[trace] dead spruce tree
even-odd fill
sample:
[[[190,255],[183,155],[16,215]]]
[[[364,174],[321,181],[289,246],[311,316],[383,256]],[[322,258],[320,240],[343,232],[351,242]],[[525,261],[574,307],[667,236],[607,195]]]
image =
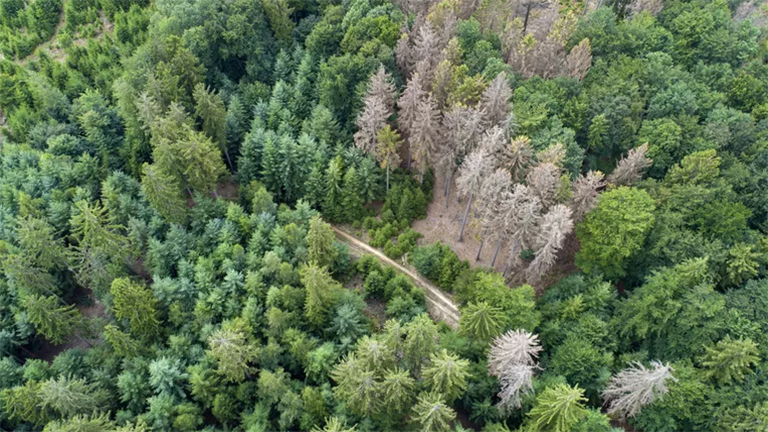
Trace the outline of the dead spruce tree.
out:
[[[509,192],[512,185],[511,178],[508,171],[502,168],[498,168],[486,178],[481,185],[475,207],[475,217],[479,222],[481,234],[481,241],[474,261],[478,261],[487,235],[495,236],[500,239],[504,237],[499,229],[500,203]]]
[[[592,59],[590,43],[587,39],[583,40],[569,52],[567,48],[567,44],[576,27],[577,17],[570,13],[560,15],[554,7],[537,19],[544,22],[537,22],[536,28],[545,31],[530,33],[526,32],[525,23],[515,20],[508,22],[501,37],[503,51],[506,52],[505,59],[512,69],[521,74],[527,79],[537,75],[547,79],[559,76],[564,76],[581,79],[585,76],[589,69]]]
[[[618,186],[629,186],[641,179],[646,169],[652,164],[652,160],[646,156],[648,149],[648,142],[636,148],[629,150],[626,156],[620,160],[613,172],[607,178],[608,183]]]
[[[462,106],[456,106],[444,113],[442,121],[443,138],[436,154],[436,167],[444,173],[444,193],[447,208],[452,178],[456,171],[458,161],[466,157],[466,155],[476,148],[486,127],[483,118],[483,112],[477,108]]]
[[[512,90],[509,85],[506,74],[502,71],[491,82],[482,94],[479,105],[484,112],[485,116],[484,119],[489,126],[500,126],[502,129],[507,130],[511,109],[510,100],[512,96]]]
[[[490,350],[488,361],[489,374],[499,378],[501,390],[498,395],[500,401],[498,407],[503,410],[521,407],[521,396],[533,392],[532,379],[537,368],[537,360],[539,353],[542,349],[538,342],[538,336],[523,330],[512,330],[495,339]]]
[[[535,257],[526,270],[526,275],[528,280],[534,282],[539,281],[556,262],[558,253],[562,247],[567,235],[571,232],[573,228],[572,213],[571,209],[561,204],[554,206],[544,215],[540,224],[536,238],[536,246]]]
[[[424,78],[423,86],[431,82],[436,66],[441,61],[440,56],[442,49],[440,36],[435,30],[430,22],[424,21],[416,30],[416,34],[413,40],[413,46],[411,51],[412,57],[411,64],[414,65],[413,70],[421,73]]]
[[[463,236],[467,219],[472,203],[473,199],[478,191],[489,168],[491,160],[485,147],[481,145],[469,154],[465,159],[459,169],[459,174],[456,180],[459,197],[467,197],[467,202],[458,238],[459,243],[463,240]]]
[[[364,109],[358,116],[356,123],[358,130],[354,135],[354,140],[355,144],[361,151],[371,154],[375,154],[378,132],[387,125],[387,120],[392,114],[392,110],[388,107],[382,97],[378,95],[374,95],[369,92],[364,101]]]
[[[515,181],[520,181],[525,178],[527,170],[533,159],[533,149],[531,146],[529,137],[524,136],[519,136],[512,139],[504,149],[502,153],[502,166],[506,167]]]
[[[516,269],[520,267],[522,260],[520,255],[522,251],[530,248],[537,232],[543,206],[538,195],[528,185],[517,184],[506,206],[511,209],[507,229],[510,234],[510,238],[507,255],[507,260],[503,274],[506,276],[509,269],[512,268]]]
[[[423,182],[424,176],[429,167],[430,161],[434,158],[440,138],[440,114],[433,97],[430,94],[427,98],[422,100],[417,107],[416,115],[409,138],[409,148],[410,156],[416,163],[419,179]]]
[[[545,163],[549,163],[558,167],[562,169],[566,154],[566,150],[560,142],[555,144],[551,145],[545,149],[540,151],[536,155],[536,160],[541,164]]]
[[[427,94],[422,87],[422,77],[418,74],[414,74],[408,82],[407,86],[397,101],[398,109],[398,130],[403,133],[409,138],[414,129],[414,125],[416,121],[419,106],[423,100],[427,98]],[[409,169],[411,164],[410,151],[407,165]]]
[[[574,221],[579,222],[585,217],[587,213],[595,207],[597,203],[597,199],[601,190],[605,187],[604,174],[599,171],[590,171],[585,175],[581,175],[574,181],[573,186],[572,209]]]
[[[612,376],[603,394],[603,398],[608,406],[608,413],[617,415],[621,419],[637,415],[643,407],[652,403],[668,392],[666,380],[678,381],[672,374],[673,370],[669,365],[653,360],[649,369],[639,362],[633,362],[628,368]]]
[[[537,165],[526,175],[526,183],[539,198],[543,207],[548,208],[555,202],[555,198],[560,185],[561,169],[553,163],[545,162]]]

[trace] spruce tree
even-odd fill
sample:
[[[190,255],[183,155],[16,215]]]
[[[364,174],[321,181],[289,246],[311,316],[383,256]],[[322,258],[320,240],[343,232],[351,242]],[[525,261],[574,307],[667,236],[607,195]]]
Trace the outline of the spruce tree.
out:
[[[51,342],[55,344],[60,344],[66,341],[68,337],[72,336],[83,324],[83,317],[74,306],[63,306],[58,298],[50,296],[46,297],[38,295],[29,295],[24,298],[23,302],[29,320],[42,335]]]
[[[442,350],[432,354],[430,357],[429,365],[423,368],[422,373],[423,379],[429,384],[431,391],[441,394],[449,404],[460,397],[467,388],[467,379],[469,376],[469,361],[462,359],[454,354],[449,354],[446,349]]]
[[[137,354],[140,348],[139,342],[131,338],[129,334],[122,332],[117,326],[110,324],[104,327],[104,338],[112,347],[117,355],[124,357],[131,357]]]
[[[474,340],[484,342],[488,342],[500,334],[503,320],[502,310],[485,302],[471,303],[463,308],[459,323],[459,328],[460,332]]]
[[[456,416],[455,412],[445,401],[442,394],[435,392],[423,393],[419,396],[416,404],[413,408],[413,419],[419,426],[419,430],[426,432],[447,432],[451,430],[450,425]]]
[[[309,253],[309,261],[320,266],[329,266],[335,261],[338,251],[334,245],[335,239],[335,235],[330,225],[324,222],[319,215],[314,215],[310,221],[307,236],[307,245]]]
[[[573,430],[573,426],[587,414],[587,409],[583,406],[587,400],[583,394],[583,390],[577,386],[573,388],[565,383],[546,388],[538,397],[532,409],[528,412],[529,422],[531,430],[539,432],[569,432]]]
[[[322,208],[323,213],[330,221],[339,221],[343,219],[343,212],[342,203],[343,197],[342,193],[343,179],[343,163],[341,157],[335,157],[329,164],[325,174],[325,191]]]
[[[228,322],[223,323],[221,328],[213,332],[207,341],[210,348],[207,352],[218,362],[218,372],[227,382],[238,383],[249,377],[254,368],[248,364],[256,359],[256,347],[250,336],[253,331],[241,322]]]
[[[342,197],[342,207],[344,216],[343,221],[350,222],[360,220],[363,214],[365,201],[361,195],[361,191],[362,187],[360,178],[355,167],[350,167],[346,172],[344,176],[342,189],[341,193]]]
[[[113,310],[116,318],[120,320],[125,320],[130,323],[131,333],[143,339],[148,339],[154,336],[159,330],[160,322],[158,318],[157,301],[150,290],[145,287],[133,282],[127,278],[120,278],[114,280],[111,287],[111,293],[113,297]]]
[[[319,330],[326,324],[327,324],[339,293],[340,287],[339,283],[333,280],[327,268],[311,263],[300,270],[302,284],[306,290],[306,298],[304,308],[306,317],[310,324]]]
[[[223,101],[220,96],[213,91],[209,90],[203,83],[198,83],[194,90],[195,108],[195,113],[200,121],[203,132],[217,144],[226,157],[230,169],[234,169],[227,147],[227,138],[226,121],[227,111]]]
[[[156,166],[145,163],[142,168],[142,178],[141,183],[144,194],[152,207],[162,216],[171,223],[183,224],[186,220],[187,204],[182,194],[182,187],[174,177],[165,173]]]

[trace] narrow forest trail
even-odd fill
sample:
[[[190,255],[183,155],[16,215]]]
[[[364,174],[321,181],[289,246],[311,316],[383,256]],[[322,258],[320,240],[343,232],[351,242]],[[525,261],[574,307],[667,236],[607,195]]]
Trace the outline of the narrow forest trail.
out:
[[[394,268],[409,277],[418,286],[424,289],[428,308],[430,314],[433,318],[444,322],[454,329],[458,327],[460,313],[457,306],[449,296],[439,288],[421,276],[415,271],[391,259],[381,252],[337,227],[333,226],[333,230],[340,241],[350,247],[351,250],[358,253],[374,255],[381,262]]]

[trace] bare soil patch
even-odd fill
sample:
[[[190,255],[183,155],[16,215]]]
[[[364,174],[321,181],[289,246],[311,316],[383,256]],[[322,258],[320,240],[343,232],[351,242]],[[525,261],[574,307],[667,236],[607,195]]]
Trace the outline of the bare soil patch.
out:
[[[417,243],[424,246],[439,241],[447,245],[457,254],[460,259],[468,261],[472,267],[491,268],[491,263],[498,244],[498,237],[489,232],[484,236],[470,210],[462,242],[457,241],[467,203],[467,199],[457,200],[457,190],[453,181],[447,198],[443,195],[445,180],[442,176],[437,176],[433,190],[433,198],[427,209],[427,218],[413,222],[412,228],[424,236]],[[565,276],[578,270],[575,264],[575,254],[580,247],[576,236],[572,233],[566,241],[557,263],[541,281],[533,285],[539,293]],[[506,266],[508,256],[507,252],[508,242],[502,242],[493,270],[503,272]],[[522,274],[507,274],[509,286],[518,286],[526,282]],[[479,259],[475,259],[484,239]]]

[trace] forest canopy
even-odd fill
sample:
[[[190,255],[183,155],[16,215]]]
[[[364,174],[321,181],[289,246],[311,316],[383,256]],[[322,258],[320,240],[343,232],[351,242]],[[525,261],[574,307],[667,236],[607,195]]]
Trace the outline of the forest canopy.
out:
[[[760,0],[340,0],[0,0],[0,430],[58,432],[238,431],[613,432],[765,432],[768,427],[768,8]]]

